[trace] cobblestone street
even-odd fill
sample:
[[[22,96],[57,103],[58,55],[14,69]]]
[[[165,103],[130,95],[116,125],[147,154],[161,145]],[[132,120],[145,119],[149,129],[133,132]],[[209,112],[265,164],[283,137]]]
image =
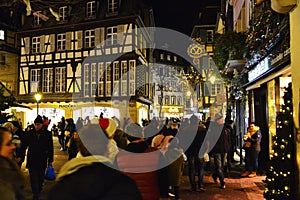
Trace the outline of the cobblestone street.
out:
[[[238,165],[235,165],[234,169],[229,173],[229,178],[225,178],[226,185],[226,189],[219,189],[220,184],[215,184],[209,172],[205,172],[204,182],[206,190],[205,192],[191,192],[189,183],[188,176],[183,176],[182,183],[180,189],[181,199],[186,200],[210,199],[211,200],[225,200],[229,199],[233,200],[263,200],[264,185],[262,181],[265,179],[265,176],[258,176],[254,178],[240,178],[240,173],[242,172],[242,168]],[[59,150],[59,145],[56,137],[53,138],[54,142],[55,156],[53,165],[57,174],[61,166],[66,162],[68,157],[67,152]],[[26,199],[31,200],[32,198],[31,190],[29,181],[28,170],[24,168],[25,164],[23,162],[22,169],[26,177]],[[47,200],[47,193],[51,187],[54,183],[54,181],[49,181],[45,180],[44,187],[41,197],[42,200]]]

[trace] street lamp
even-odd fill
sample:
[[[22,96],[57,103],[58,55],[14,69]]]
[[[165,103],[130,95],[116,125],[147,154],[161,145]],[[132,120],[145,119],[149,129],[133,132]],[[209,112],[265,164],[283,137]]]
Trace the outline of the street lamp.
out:
[[[39,101],[41,100],[42,96],[40,93],[36,93],[35,96],[34,96],[37,103],[37,116],[39,113]]]

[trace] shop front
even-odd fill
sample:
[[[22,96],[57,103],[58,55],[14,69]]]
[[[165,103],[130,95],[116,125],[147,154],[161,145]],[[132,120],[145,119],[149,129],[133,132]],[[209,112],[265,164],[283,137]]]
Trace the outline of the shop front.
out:
[[[17,116],[21,121],[23,125],[23,128],[25,128],[27,124],[32,124],[35,118],[36,118],[37,114],[48,117],[48,119],[51,119],[51,123],[48,128],[51,129],[52,125],[58,123],[61,119],[61,117],[69,118],[73,118],[75,123],[80,116],[86,123],[90,119],[96,117],[100,117],[101,112],[105,118],[114,118],[121,128],[123,126],[124,120],[130,118],[130,121],[133,122],[141,123],[142,119],[148,119],[149,114],[149,110],[148,105],[139,102],[133,101],[125,101],[113,100],[115,101],[91,102],[46,102],[34,103],[30,103],[25,105],[33,109],[21,109],[14,110]],[[8,114],[13,110],[7,110]]]
[[[291,73],[291,68],[289,62],[289,54],[285,54],[285,57],[282,57],[283,54],[279,54],[280,58],[276,57],[272,60],[267,57],[255,66],[252,70],[248,72],[248,78],[249,82],[246,86],[246,90],[248,91],[248,95],[246,113],[246,127],[248,127],[248,123],[254,121],[260,128],[262,133],[261,146],[261,151],[259,155],[259,169],[265,170],[268,165],[269,159],[271,154],[273,154],[272,137],[276,135],[276,118],[283,102],[283,97],[285,89],[292,80]]]

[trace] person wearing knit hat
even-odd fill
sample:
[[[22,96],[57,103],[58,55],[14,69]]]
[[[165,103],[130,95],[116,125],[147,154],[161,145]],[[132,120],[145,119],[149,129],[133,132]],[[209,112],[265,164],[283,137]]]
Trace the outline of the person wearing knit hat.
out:
[[[39,114],[34,121],[34,124],[43,124],[43,119]]]
[[[99,120],[99,124],[107,133],[109,138],[112,139],[114,136],[114,134],[117,128],[117,124],[116,123],[113,119],[107,118],[100,118]]]
[[[52,166],[52,163],[54,159],[53,140],[51,132],[47,130],[43,124],[43,119],[39,114],[34,121],[34,129],[31,129],[28,133],[24,134],[24,143],[22,143],[22,158],[24,160],[27,148],[28,148],[26,159],[26,168],[28,168],[33,196],[33,199],[38,199],[42,191],[43,187],[44,178],[46,169],[48,166]]]
[[[108,118],[100,118],[99,120],[99,124],[105,131],[106,132],[109,139],[108,150],[108,156],[112,163],[114,163],[115,158],[119,151],[116,141],[112,138],[114,138],[115,131],[116,133],[117,126],[116,122],[112,119]]]

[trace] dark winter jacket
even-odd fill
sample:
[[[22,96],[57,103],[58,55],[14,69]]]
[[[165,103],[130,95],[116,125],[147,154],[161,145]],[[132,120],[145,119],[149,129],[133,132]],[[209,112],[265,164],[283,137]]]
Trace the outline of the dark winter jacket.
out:
[[[252,134],[248,131],[247,133],[248,137],[246,141],[246,142],[250,142],[250,144],[251,142],[250,149],[252,149],[256,151],[260,152],[261,149],[261,145],[260,144],[262,136],[259,127],[256,126],[254,131],[256,132],[253,134]]]
[[[23,152],[25,152],[28,146],[27,158],[27,162],[26,167],[29,168],[41,169],[45,169],[47,165],[47,162],[53,162],[53,156],[54,152],[53,151],[53,142],[52,135],[50,131],[47,131],[44,127],[38,132],[34,129],[29,132],[24,138],[25,138],[22,147]],[[25,155],[25,153],[22,154]]]
[[[139,192],[135,182],[130,178],[118,171],[114,169],[109,162],[108,158],[101,156],[91,156],[85,157],[75,158],[67,162],[61,169],[59,173],[57,178],[58,180],[48,193],[48,199],[51,200],[122,200],[143,200]],[[102,161],[103,157],[106,161]]]
[[[191,157],[198,156],[199,154],[200,149],[203,143],[204,139],[206,135],[206,128],[203,126],[198,126],[197,133],[193,139],[193,140],[191,144],[186,151],[186,153],[187,157]],[[186,131],[195,131],[194,127],[192,130],[190,127],[189,127],[187,127]]]
[[[230,149],[230,143],[231,145],[230,138],[230,130],[223,124],[219,124],[215,122],[211,122],[208,132],[209,142],[210,148],[212,148],[213,149],[209,152],[212,154],[219,153],[228,153]]]
[[[14,161],[10,160],[7,158],[0,156],[0,199],[12,199],[21,200],[25,199],[24,197],[25,181],[23,175],[22,175],[19,167]]]

